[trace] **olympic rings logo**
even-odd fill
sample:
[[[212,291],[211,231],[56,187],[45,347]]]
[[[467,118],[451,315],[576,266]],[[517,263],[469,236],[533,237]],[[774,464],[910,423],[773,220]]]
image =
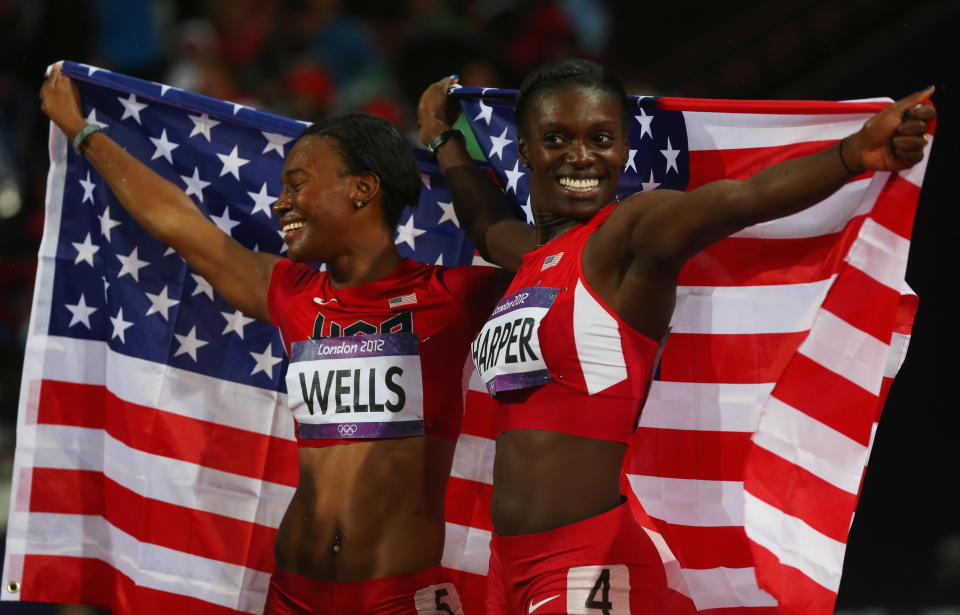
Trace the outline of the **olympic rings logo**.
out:
[[[338,424],[338,430],[341,437],[348,437],[353,435],[357,432],[358,426],[355,424]]]

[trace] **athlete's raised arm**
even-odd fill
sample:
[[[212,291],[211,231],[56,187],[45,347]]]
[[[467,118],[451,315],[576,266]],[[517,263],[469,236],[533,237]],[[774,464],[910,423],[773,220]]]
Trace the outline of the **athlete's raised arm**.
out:
[[[267,299],[271,273],[279,257],[247,249],[226,234],[206,218],[184,191],[152,171],[102,132],[93,132],[82,142],[82,154],[102,176],[125,209],[157,240],[170,246],[220,294],[228,303],[247,314],[260,320],[270,322]],[[55,65],[50,70],[40,90],[41,108],[71,141],[87,125],[82,115],[79,93],[70,79]]]
[[[637,194],[623,203],[629,207],[635,202],[639,205],[632,240],[634,254],[645,254],[678,267],[690,256],[722,238],[748,226],[793,214],[813,205],[835,192],[853,176],[868,171],[898,171],[914,165],[922,159],[928,123],[937,116],[933,105],[920,103],[933,93],[932,87],[892,103],[869,119],[860,130],[834,145],[814,154],[793,159],[771,166],[742,181],[724,180],[713,182],[688,193],[664,193],[653,206],[641,203],[646,197]]]
[[[516,211],[504,193],[469,156],[462,138],[450,137],[446,134],[451,129],[456,113],[448,107],[447,91],[457,80],[453,77],[447,77],[430,85],[421,96],[418,107],[418,117],[421,138],[428,147],[442,134],[446,137],[435,149],[438,164],[451,194],[458,220],[484,258],[509,271],[516,271],[521,266],[523,254],[535,248],[537,241],[535,229],[516,217]]]

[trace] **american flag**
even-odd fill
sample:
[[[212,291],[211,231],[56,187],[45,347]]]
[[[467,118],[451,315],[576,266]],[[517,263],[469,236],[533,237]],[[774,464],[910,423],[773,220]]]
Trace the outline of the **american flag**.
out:
[[[21,394],[12,502],[3,573],[2,599],[88,603],[118,612],[259,613],[265,596],[276,527],[296,482],[296,447],[282,389],[285,360],[276,330],[234,311],[176,255],[150,238],[126,215],[97,174],[51,130],[46,222]],[[912,302],[901,310],[903,262],[924,164],[900,175],[880,173],[858,177],[828,201],[796,216],[745,230],[694,258],[683,271],[671,338],[625,468],[624,488],[671,568],[671,584],[692,597],[700,611],[736,607],[757,611],[828,611],[836,592],[846,535],[884,388],[906,350]],[[269,207],[278,194],[281,163],[303,123],[68,61],[63,70],[78,82],[89,123],[105,123],[104,131],[170,181],[184,188],[215,223],[250,248],[280,252],[284,249]],[[623,175],[623,194],[659,186],[686,190],[718,177],[743,177],[768,163],[821,148],[856,129],[881,103],[762,103],[639,98],[631,131],[632,155]],[[444,564],[458,580],[466,612],[481,613],[490,534],[489,508],[494,444],[493,408],[480,382],[473,378],[449,487]],[[424,186],[420,206],[402,216],[396,240],[402,252],[426,262],[450,265],[473,262],[474,248],[464,239],[436,166],[420,156]],[[527,181],[517,162],[511,91],[462,89],[456,92],[486,157],[505,190],[529,214]]]
[[[548,269],[557,265],[562,257],[564,253],[562,252],[556,254],[547,256],[542,264],[541,271]]]

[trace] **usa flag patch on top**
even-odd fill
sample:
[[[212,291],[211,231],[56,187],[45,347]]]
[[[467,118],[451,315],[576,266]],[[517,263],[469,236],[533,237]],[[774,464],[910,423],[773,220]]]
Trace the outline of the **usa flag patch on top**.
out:
[[[414,292],[389,299],[388,303],[390,307],[395,307],[399,306],[417,304],[417,298]]]
[[[564,253],[564,252],[557,253],[559,254],[551,255],[546,257],[540,271],[543,271],[551,267],[556,266],[559,262]]]

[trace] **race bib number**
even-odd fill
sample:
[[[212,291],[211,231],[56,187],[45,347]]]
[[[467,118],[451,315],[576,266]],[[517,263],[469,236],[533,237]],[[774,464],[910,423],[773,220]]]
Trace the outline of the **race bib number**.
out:
[[[490,395],[495,396],[498,392],[542,385],[551,380],[539,346],[538,330],[542,319],[547,313],[558,293],[558,289],[534,287],[522,289],[502,299],[494,309],[489,319],[472,345],[472,355],[478,374],[484,382]]]
[[[324,338],[294,343],[286,380],[289,404],[294,413],[301,439],[347,439],[404,437],[424,435],[422,377],[417,333],[392,333],[387,334]]]

